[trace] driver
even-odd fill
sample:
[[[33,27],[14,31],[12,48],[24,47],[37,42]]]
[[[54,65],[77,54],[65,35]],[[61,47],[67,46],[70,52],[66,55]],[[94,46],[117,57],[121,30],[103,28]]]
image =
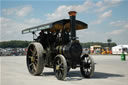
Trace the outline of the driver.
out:
[[[47,35],[42,29],[41,32],[40,32],[38,37],[37,40],[43,45],[44,49],[48,46],[47,41]]]

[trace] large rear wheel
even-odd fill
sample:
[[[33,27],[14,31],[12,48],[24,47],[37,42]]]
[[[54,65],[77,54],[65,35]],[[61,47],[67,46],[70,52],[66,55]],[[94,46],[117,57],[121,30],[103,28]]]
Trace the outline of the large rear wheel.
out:
[[[58,55],[55,57],[54,64],[54,68],[55,76],[56,76],[58,80],[64,80],[67,75],[67,63],[65,57],[62,55]]]
[[[86,78],[91,78],[89,77],[93,76],[95,67],[94,62],[91,56],[85,54],[85,55],[82,56],[81,60],[81,64],[80,69],[82,76]]]
[[[43,52],[44,50],[41,44],[36,42],[32,43],[31,43],[28,48],[26,60],[27,64],[28,71],[33,75],[40,75],[42,73],[44,66]]]

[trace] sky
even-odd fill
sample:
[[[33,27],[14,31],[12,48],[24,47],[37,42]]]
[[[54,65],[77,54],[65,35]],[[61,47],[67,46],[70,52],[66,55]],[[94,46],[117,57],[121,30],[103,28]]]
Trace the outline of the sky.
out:
[[[71,11],[77,11],[76,19],[84,22],[88,24],[88,29],[77,31],[77,37],[79,37],[80,42],[102,42],[107,43],[107,39],[111,39],[113,43],[114,42],[118,44],[128,44],[128,10],[128,0],[0,0],[0,26],[0,41],[17,40],[32,40],[32,34],[20,34],[23,29],[43,24],[62,19],[68,19],[69,17],[68,12]]]

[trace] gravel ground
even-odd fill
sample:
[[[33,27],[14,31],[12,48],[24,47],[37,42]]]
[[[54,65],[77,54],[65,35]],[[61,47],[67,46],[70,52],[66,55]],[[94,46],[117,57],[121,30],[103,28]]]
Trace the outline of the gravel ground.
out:
[[[128,85],[128,55],[126,61],[121,61],[119,55],[92,55],[96,64],[95,67],[95,72],[93,77],[89,79],[83,78],[81,75],[79,68],[75,69],[71,69],[71,70],[68,74],[65,81],[63,81],[57,80],[55,76],[54,77],[53,69],[48,68],[44,68],[44,72],[39,76],[33,76],[30,74],[29,74],[27,69],[26,64],[25,56],[7,56],[9,57],[1,56],[0,59],[0,84],[3,85]]]

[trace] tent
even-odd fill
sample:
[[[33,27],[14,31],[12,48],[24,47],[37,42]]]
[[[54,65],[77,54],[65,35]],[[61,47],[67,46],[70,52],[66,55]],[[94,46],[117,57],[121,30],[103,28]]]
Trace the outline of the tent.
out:
[[[112,54],[122,54],[122,52],[125,52],[123,53],[128,54],[128,45],[118,45],[113,47],[112,48]]]

